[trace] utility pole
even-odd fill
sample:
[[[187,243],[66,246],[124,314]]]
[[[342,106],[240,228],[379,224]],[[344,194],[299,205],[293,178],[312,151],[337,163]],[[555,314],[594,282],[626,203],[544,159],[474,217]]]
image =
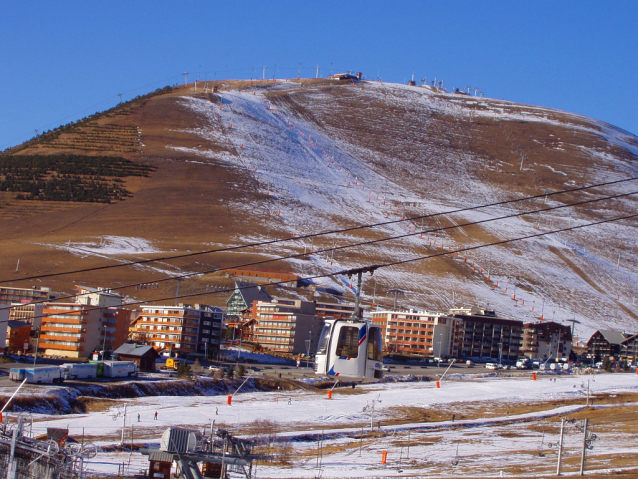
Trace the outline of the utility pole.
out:
[[[561,420],[560,434],[558,448],[559,446],[558,453],[558,458],[556,475],[560,476],[561,474],[561,464],[562,460],[563,444],[563,436],[565,419],[563,417]]]
[[[39,328],[35,331],[37,335],[36,338],[36,344],[34,352],[34,360],[33,364],[35,365],[37,360],[37,354],[39,346],[40,328]]]
[[[262,79],[265,80],[265,76],[266,66],[264,66],[262,67],[263,71]]]
[[[122,104],[122,94],[120,94],[122,93],[118,94],[118,96],[120,100],[120,102],[118,103]]]
[[[176,278],[177,283],[176,292],[175,302],[175,306],[178,306],[179,304],[179,297],[180,283],[182,279],[183,278],[177,277],[179,278]]]
[[[126,416],[127,406],[125,403],[124,407],[123,422],[121,440],[120,445],[123,446],[124,444],[125,427],[126,423]]]
[[[394,309],[396,312],[397,308],[397,301],[398,295],[403,295],[406,293],[402,290],[398,289],[392,289],[387,292],[389,292],[394,294]]]
[[[582,453],[581,458],[580,471],[579,475],[582,476],[584,475],[585,462],[587,446],[588,424],[588,418],[585,418],[584,422],[583,435],[583,440]]]
[[[188,72],[184,72],[183,74],[184,76],[185,82],[184,84],[186,88],[187,82]]]
[[[318,78],[319,72],[319,66],[317,63],[316,68],[316,78]]]

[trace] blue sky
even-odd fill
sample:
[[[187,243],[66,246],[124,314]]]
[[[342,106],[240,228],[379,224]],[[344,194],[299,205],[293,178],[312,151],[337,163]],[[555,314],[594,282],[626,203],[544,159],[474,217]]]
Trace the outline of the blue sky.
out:
[[[20,143],[41,132],[114,106],[122,93],[123,101],[166,85],[184,82],[183,72],[189,72],[189,79],[251,78],[267,66],[266,77],[296,77],[300,67],[302,77],[314,77],[317,64],[321,76],[344,70],[362,71],[366,77],[393,82],[406,82],[414,71],[416,79],[443,80],[447,88],[471,86],[481,89],[487,96],[566,110],[603,120],[638,135],[638,53],[638,2],[632,1],[426,1],[273,1],[210,2],[126,1],[22,1],[0,0],[2,15],[0,19],[0,84],[2,95],[0,114],[0,150]]]

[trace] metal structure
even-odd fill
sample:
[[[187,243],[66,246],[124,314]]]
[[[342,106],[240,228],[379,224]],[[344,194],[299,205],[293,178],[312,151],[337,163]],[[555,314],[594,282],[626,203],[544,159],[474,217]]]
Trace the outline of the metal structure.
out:
[[[350,318],[346,319],[326,319],[325,324],[319,339],[315,363],[315,372],[319,375],[327,376],[332,378],[358,381],[365,379],[379,379],[383,377],[383,365],[381,328],[360,318],[360,296],[363,272],[374,272],[374,267],[351,270],[350,274],[357,274],[358,280],[356,295],[355,308]]]
[[[19,415],[15,423],[11,424],[6,420],[0,425],[0,478],[13,479],[82,479],[84,474],[84,460],[95,457],[98,449],[92,444],[68,443],[61,447],[57,441],[40,441],[27,436],[24,431],[28,422],[24,415]]]
[[[146,448],[139,450],[143,454],[149,456],[150,465],[149,478],[156,478],[155,469],[162,470],[162,465],[168,467],[174,462],[178,465],[177,477],[184,479],[202,479],[206,477],[214,477],[225,478],[229,472],[243,475],[247,479],[254,477],[253,461],[259,459],[266,459],[264,455],[253,454],[253,441],[239,439],[232,436],[227,430],[219,429],[214,430],[212,425],[208,434],[195,429],[172,427],[166,430],[162,436],[159,448]]]

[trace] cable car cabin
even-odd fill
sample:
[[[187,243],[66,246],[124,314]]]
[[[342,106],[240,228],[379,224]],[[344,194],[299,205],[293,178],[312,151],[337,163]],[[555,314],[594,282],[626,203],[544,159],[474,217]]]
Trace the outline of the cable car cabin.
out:
[[[315,360],[317,374],[344,380],[379,379],[383,377],[383,368],[381,329],[367,322],[349,319],[326,319],[325,324],[320,337]]]

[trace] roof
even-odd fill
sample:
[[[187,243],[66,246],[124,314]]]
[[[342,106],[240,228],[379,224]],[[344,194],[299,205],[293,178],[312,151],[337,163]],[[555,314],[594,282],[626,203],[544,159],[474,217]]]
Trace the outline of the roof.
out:
[[[15,320],[11,320],[7,322],[7,327],[10,329],[17,329],[25,327],[29,327],[33,326],[29,323],[21,321]]]
[[[241,295],[245,302],[248,307],[252,307],[253,301],[266,301],[270,302],[273,298],[260,286],[256,285],[255,283],[236,281],[235,284],[235,292],[237,292]]]
[[[114,354],[141,357],[154,348],[152,346],[135,344],[136,343],[125,343],[112,353]]]
[[[89,293],[95,293],[107,296],[121,297],[122,296],[117,293],[115,293],[108,289],[100,288],[89,287],[89,286],[76,285],[75,287],[81,291],[83,290]]]
[[[604,338],[608,343],[620,345],[626,338],[623,332],[612,330],[597,330]]]

